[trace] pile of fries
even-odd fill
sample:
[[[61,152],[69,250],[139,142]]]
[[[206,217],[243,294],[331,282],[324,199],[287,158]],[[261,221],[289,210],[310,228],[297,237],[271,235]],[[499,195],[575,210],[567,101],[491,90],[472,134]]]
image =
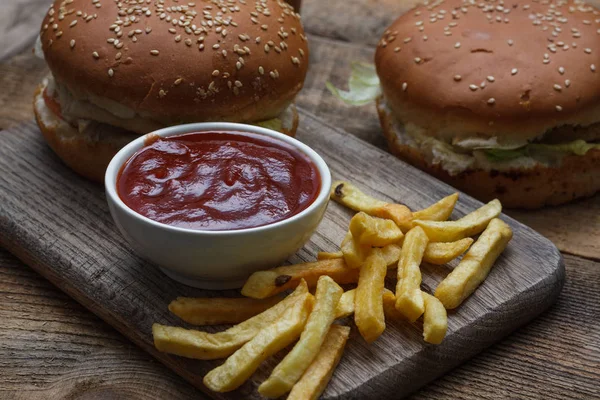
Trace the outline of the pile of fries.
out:
[[[266,398],[277,398],[289,393],[288,399],[317,399],[326,387],[341,357],[351,328],[342,324],[348,320],[336,321],[353,315],[355,325],[366,342],[373,342],[385,331],[385,320],[403,319],[412,323],[422,317],[424,342],[441,344],[448,327],[446,310],[458,307],[486,278],[497,259],[512,237],[511,228],[498,218],[502,209],[500,201],[494,200],[456,221],[447,221],[458,199],[457,193],[444,198],[428,208],[413,212],[404,205],[389,203],[370,197],[348,182],[333,183],[331,194],[332,199],[357,212],[350,221],[349,230],[341,244],[339,253],[319,252],[316,262],[285,266],[254,273],[247,281],[242,290],[243,298],[179,298],[170,304],[169,310],[186,322],[197,325],[238,324],[222,332],[212,333],[154,324],[153,331],[155,346],[159,351],[202,360],[228,358],[224,363],[207,374],[202,382],[210,389],[219,392],[233,391],[250,378],[264,360],[295,342],[294,346],[257,390]],[[421,290],[421,263],[445,265],[464,254],[459,263],[438,285],[433,295]],[[385,280],[395,273],[396,278],[395,293],[385,288]],[[356,284],[355,288],[344,291],[341,285]],[[282,292],[293,290],[286,298]]]

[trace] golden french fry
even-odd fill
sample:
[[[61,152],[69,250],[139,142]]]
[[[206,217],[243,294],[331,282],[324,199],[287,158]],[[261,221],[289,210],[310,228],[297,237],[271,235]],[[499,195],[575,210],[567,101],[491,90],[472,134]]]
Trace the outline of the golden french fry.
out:
[[[354,238],[351,232],[348,232],[342,242],[341,247],[341,251],[347,266],[352,269],[356,269],[360,268],[369,253],[371,247],[362,245]]]
[[[369,343],[377,339],[385,329],[385,321],[382,298],[385,278],[387,271],[387,266],[378,249],[373,249],[372,253],[367,258],[360,270],[358,285],[356,289],[355,298],[355,323],[364,339]]]
[[[337,181],[332,184],[330,195],[331,199],[349,208],[358,212],[362,211],[370,215],[377,217],[391,219],[405,232],[411,227],[412,213],[407,207],[403,205],[390,203],[379,200],[365,194],[353,184],[343,181]]]
[[[317,400],[324,390],[329,382],[334,371],[341,358],[346,343],[350,333],[350,328],[346,326],[336,325],[332,325],[326,337],[316,358],[315,359],[292,389],[286,400]]]
[[[490,222],[488,226],[475,243],[474,243],[458,265],[445,279],[441,281],[436,290],[435,295],[442,303],[446,309],[453,309],[459,306],[466,298],[472,294],[488,275],[495,261],[506,247],[512,236],[512,231],[510,227],[500,219],[495,218]]]
[[[330,276],[333,280],[339,284],[355,283],[358,279],[358,269],[349,269],[343,259],[332,259],[280,267],[269,270],[256,272],[250,276],[242,289],[242,295],[253,298],[260,299],[269,297],[295,287],[303,278],[310,288],[315,287],[319,277],[325,275]]]
[[[352,315],[355,310],[355,299],[356,289],[352,289],[344,292],[338,304],[336,311],[336,319],[346,317]],[[386,318],[398,319],[402,316],[395,308],[395,294],[386,288],[384,288],[382,297],[384,312]]]
[[[340,318],[344,318],[354,313],[355,289],[353,289],[344,292],[341,297],[338,303],[335,313],[335,317],[336,319]]]
[[[384,313],[387,320],[388,319],[395,320],[404,319],[404,316],[396,308],[396,298],[393,292],[385,288],[382,297]]]
[[[262,313],[224,331],[217,333],[210,333],[156,324],[152,326],[155,348],[160,351],[185,357],[206,360],[222,358],[229,356],[258,334],[265,326],[275,322],[301,298],[308,293],[308,288],[305,282],[300,282],[295,291],[287,297]]]
[[[298,338],[304,327],[313,305],[314,299],[308,292],[299,297],[297,302],[293,305],[275,322],[266,326],[254,337],[234,353],[220,366],[210,371],[203,379],[204,385],[215,392],[227,392],[235,389],[242,385],[256,370],[264,360],[287,346]]]
[[[414,220],[415,225],[422,227],[431,242],[452,242],[481,233],[486,228],[490,221],[500,215],[502,208],[500,201],[496,199],[458,220],[454,221],[432,221]]]
[[[457,241],[445,243],[443,242],[430,242],[427,247],[423,256],[423,261],[431,264],[440,265],[448,263],[458,257],[466,251],[474,241],[472,238],[465,238]]]
[[[404,235],[400,229],[392,220],[375,217],[370,216],[364,212],[359,212],[353,216],[350,222],[349,229],[353,236],[360,245],[367,246],[382,247],[390,244],[397,243],[402,240]]]
[[[454,193],[454,194],[447,196],[431,206],[425,209],[413,212],[413,219],[416,220],[440,221],[444,221],[448,219],[452,213],[455,205],[458,199],[459,195],[458,193]]]
[[[446,309],[440,301],[435,297],[428,294],[429,293],[422,292],[425,309],[423,317],[423,335],[425,342],[436,344],[440,344],[445,336],[448,328],[447,315]]]
[[[402,248],[399,244],[391,244],[386,246],[385,246],[380,249],[380,254],[385,261],[385,262],[389,269],[391,267],[395,268],[400,257],[401,252]]]
[[[424,313],[424,305],[420,287],[422,276],[421,277],[420,265],[429,240],[423,229],[417,226],[409,231],[406,235],[398,264],[396,294],[396,309],[400,312],[411,322],[415,321]]]
[[[343,253],[340,251],[336,252],[318,252],[317,255],[317,260],[326,260],[343,258]]]
[[[246,298],[195,298],[179,297],[170,303],[168,307],[171,312],[188,323],[200,326],[205,325],[234,324],[242,322],[263,312],[281,301],[282,297],[274,297],[267,299],[261,300]]]
[[[261,395],[270,398],[277,398],[290,391],[316,357],[335,318],[335,311],[344,290],[328,276],[321,276],[318,281],[315,296],[315,304],[298,341],[293,348],[275,368],[268,379],[259,386],[258,390]]]

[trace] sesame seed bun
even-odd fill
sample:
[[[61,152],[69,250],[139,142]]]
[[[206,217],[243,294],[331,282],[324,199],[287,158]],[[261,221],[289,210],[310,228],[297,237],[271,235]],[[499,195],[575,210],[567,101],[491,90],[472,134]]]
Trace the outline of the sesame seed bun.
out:
[[[382,103],[380,98],[377,108],[384,135],[388,143],[390,151],[403,160],[449,184],[483,201],[487,201],[498,198],[506,208],[536,209],[546,206],[563,204],[576,199],[590,196],[600,191],[600,150],[591,150],[582,156],[572,155],[564,157],[560,165],[553,167],[538,165],[532,168],[521,168],[517,166],[502,171],[477,168],[470,168],[460,173],[452,175],[438,163],[433,163],[426,153],[415,147],[402,142],[401,138],[403,134],[393,114]]]
[[[57,84],[64,85],[77,100],[88,101],[98,98],[117,103],[140,116],[158,121],[162,126],[185,122],[214,121],[255,122],[276,117],[287,108],[303,85],[308,65],[308,48],[299,16],[282,0],[266,0],[247,2],[218,0],[211,2],[199,1],[192,3],[170,0],[151,2],[127,1],[55,0],[42,24],[41,39],[43,53]]]
[[[531,1],[507,0],[500,2],[445,0],[418,7],[397,19],[384,34],[377,47],[375,62],[385,98],[397,118],[421,126],[430,135],[449,141],[470,136],[495,137],[502,143],[521,143],[538,138],[551,128],[567,124],[588,126],[600,121],[600,11],[580,1],[566,0]]]

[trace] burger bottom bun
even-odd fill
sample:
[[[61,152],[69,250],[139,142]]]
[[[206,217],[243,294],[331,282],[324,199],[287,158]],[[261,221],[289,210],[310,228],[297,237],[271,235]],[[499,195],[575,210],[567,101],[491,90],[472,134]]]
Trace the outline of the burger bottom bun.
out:
[[[564,157],[559,167],[549,167],[539,166],[529,169],[515,169],[504,171],[473,169],[452,176],[440,166],[429,163],[419,149],[399,143],[393,117],[384,107],[377,107],[382,129],[389,146],[391,152],[403,160],[464,192],[483,201],[487,201],[498,198],[506,208],[536,209],[549,205],[560,205],[577,199],[591,196],[600,191],[600,150],[591,150],[582,156],[573,155]]]
[[[65,164],[82,176],[96,182],[103,183],[106,169],[113,156],[124,146],[140,135],[104,124],[97,124],[93,130],[86,129],[82,132],[62,119],[47,107],[43,95],[45,85],[40,85],[34,94],[34,111],[35,117],[42,134],[51,148]],[[283,124],[283,133],[291,136],[295,136],[299,121],[298,113],[293,103],[281,116]]]

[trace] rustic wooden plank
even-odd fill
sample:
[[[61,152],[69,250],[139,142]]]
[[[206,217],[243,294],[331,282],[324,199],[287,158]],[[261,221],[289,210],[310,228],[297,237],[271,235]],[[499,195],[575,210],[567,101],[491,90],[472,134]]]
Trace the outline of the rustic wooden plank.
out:
[[[100,399],[128,398],[132,400],[154,398],[178,400],[203,397],[198,391],[163,365],[152,361],[151,357],[40,276],[5,251],[0,249],[0,318],[2,325],[0,332],[0,397],[5,399],[42,400],[53,398],[74,398],[85,395]],[[597,344],[600,330],[600,303],[596,301],[597,288],[600,284],[600,264],[571,256],[565,256],[567,277],[566,284],[555,306],[534,321],[453,371],[409,397],[413,400],[440,398],[461,398],[466,400],[523,398],[538,399],[591,398],[599,396],[600,347],[588,345],[594,340]]]
[[[180,322],[167,312],[167,303],[178,295],[216,295],[183,286],[165,278],[157,269],[136,257],[112,225],[102,191],[92,183],[83,180],[59,163],[43,142],[34,124],[30,123],[0,134],[0,164],[5,176],[0,183],[0,243],[59,287],[184,378],[201,388],[201,377],[220,362],[200,362],[158,353],[152,346],[150,328],[153,321],[171,324]],[[488,279],[460,309],[451,315],[448,336],[441,346],[430,346],[422,343],[420,327],[393,321],[382,337],[369,347],[354,333],[341,363],[325,394],[325,398],[345,398],[370,395],[408,394],[492,344],[543,311],[557,298],[564,274],[560,254],[552,244],[530,229],[509,219],[515,233],[515,238]],[[349,178],[381,196],[389,195],[413,208],[422,207],[451,192],[451,188],[350,135],[343,135],[302,110],[303,124],[298,136],[324,156],[336,178]],[[336,204],[331,204],[325,219],[309,244],[292,258],[292,262],[313,259],[317,250],[331,250],[342,238],[350,213]],[[280,355],[266,362],[248,383],[231,395],[210,395],[218,399],[243,395],[248,398],[258,398],[255,389],[279,359]],[[424,285],[433,289],[444,273],[439,268],[427,268]],[[478,202],[464,195],[455,214],[462,215],[478,206]],[[378,171],[374,180],[370,169]],[[342,142],[346,144],[342,149],[335,146]],[[232,295],[233,290],[219,294]]]

